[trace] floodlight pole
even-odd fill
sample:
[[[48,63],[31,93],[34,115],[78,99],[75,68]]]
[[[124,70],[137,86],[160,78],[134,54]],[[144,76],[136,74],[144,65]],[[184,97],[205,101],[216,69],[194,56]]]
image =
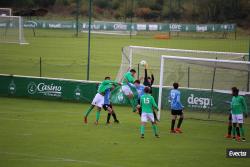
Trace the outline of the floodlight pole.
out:
[[[250,72],[248,72],[248,77],[247,90],[249,93],[250,89],[250,85],[249,87],[250,81]],[[248,61],[250,61],[250,38],[249,40],[249,50],[248,57]]]
[[[89,17],[88,32],[88,52],[87,67],[87,80],[89,80],[89,76],[90,72],[89,73],[90,69],[90,49],[91,35],[91,26],[92,12],[92,0],[89,0]]]
[[[133,19],[134,11],[133,13],[134,9],[133,10],[134,6],[134,0],[131,0],[131,11],[130,15],[131,13],[130,22],[130,40],[132,37],[132,27]]]

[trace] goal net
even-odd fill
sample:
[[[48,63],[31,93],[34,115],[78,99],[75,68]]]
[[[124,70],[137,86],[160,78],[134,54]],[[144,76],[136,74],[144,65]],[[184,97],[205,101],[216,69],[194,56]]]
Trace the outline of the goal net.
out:
[[[124,73],[128,71],[129,69],[133,68],[137,70],[138,78],[143,77],[144,75],[144,71],[143,67],[138,64],[143,60],[144,60],[149,64],[149,68],[148,73],[152,73],[156,76],[159,76],[160,71],[160,67],[161,55],[166,55],[179,56],[190,57],[209,58],[214,59],[235,60],[243,60],[247,59],[247,57],[248,53],[244,53],[224,52],[206,51],[196,50],[189,50],[179,49],[163,48],[147,47],[137,46],[129,46],[122,48],[122,58],[120,68],[116,78],[117,81],[121,81]],[[155,76],[155,83],[159,83],[159,78]],[[186,83],[185,86],[189,86]],[[192,71],[189,73],[192,74]],[[178,74],[181,75],[181,73]]]
[[[0,42],[3,43],[12,43],[27,44],[24,37],[23,24],[23,20],[21,16],[0,16]]]
[[[237,86],[245,95],[245,92],[249,92],[249,76],[247,71],[221,68],[216,68],[215,72],[215,76],[213,79],[214,73],[214,67],[195,64],[190,62],[188,63],[184,61],[168,60],[164,67],[164,76],[162,85],[163,89],[162,94],[162,101],[161,106],[164,111],[169,111],[169,104],[167,99],[169,94],[170,89],[172,86],[173,82],[178,82],[182,88],[183,96],[185,99],[185,105],[189,111],[200,111],[201,115],[196,112],[190,112],[192,118],[198,118],[207,119],[209,109],[218,113],[225,112],[229,109],[229,105],[224,102],[231,100],[230,90],[232,86]],[[125,72],[132,68],[136,69],[138,75],[138,79],[144,77],[144,67],[139,64],[143,59],[149,64],[148,75],[153,74],[155,79],[153,87],[153,95],[158,98],[158,90],[160,81],[161,57],[163,55],[169,55],[178,57],[211,59],[217,61],[223,60],[224,61],[244,61],[248,60],[248,53],[220,52],[196,50],[189,50],[165,48],[160,48],[136,46],[127,46],[122,49],[122,58],[120,68],[116,77],[116,81],[121,81]],[[213,80],[214,78],[213,90],[213,94],[217,99],[221,99],[218,103],[214,103],[212,107],[209,107],[211,102],[211,93]],[[226,119],[223,114],[223,119]]]
[[[11,16],[12,14],[12,9],[10,8],[0,8],[0,16]]]
[[[233,60],[222,60],[207,58],[181,57],[179,56],[161,56],[160,74],[158,75],[160,79],[159,84],[158,107],[159,105],[160,110],[170,110],[170,104],[168,99],[170,90],[172,89],[172,84],[177,81],[181,87],[180,90],[182,95],[181,100],[185,107],[185,111],[199,111],[205,113],[202,118],[210,118],[211,113],[227,113],[230,108],[229,104],[231,100],[231,88],[235,86],[241,91],[240,94],[245,95],[248,99],[250,94],[249,90],[250,82],[249,76],[250,68],[250,62],[245,61]],[[197,118],[198,114],[197,113],[191,116]],[[215,119],[219,119],[218,114],[217,114]],[[160,118],[160,111],[157,116]],[[248,104],[250,101],[246,100]],[[187,87],[187,82],[189,84]]]

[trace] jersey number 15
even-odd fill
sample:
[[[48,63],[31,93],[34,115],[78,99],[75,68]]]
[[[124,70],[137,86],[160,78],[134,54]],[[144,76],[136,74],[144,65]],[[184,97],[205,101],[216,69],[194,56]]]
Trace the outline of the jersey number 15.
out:
[[[144,99],[144,104],[149,104],[150,103],[150,99],[148,98],[144,98],[143,101]]]

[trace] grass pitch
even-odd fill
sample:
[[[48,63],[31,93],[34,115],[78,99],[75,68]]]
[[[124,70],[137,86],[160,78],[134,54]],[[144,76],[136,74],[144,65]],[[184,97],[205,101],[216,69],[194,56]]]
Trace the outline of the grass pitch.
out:
[[[90,116],[88,125],[82,125],[82,119],[83,111],[87,109],[87,104],[41,101],[28,99],[0,98],[0,167],[41,167],[48,166],[55,167],[68,166],[73,167],[77,166],[96,167],[127,167],[168,166],[172,167],[187,166],[197,167],[224,166],[249,166],[250,159],[225,159],[226,148],[250,148],[250,142],[240,143],[224,139],[223,136],[226,132],[226,123],[193,120],[189,119],[185,120],[183,125],[184,133],[180,135],[169,135],[170,117],[169,112],[162,112],[162,120],[159,124],[160,139],[154,138],[149,124],[146,129],[146,137],[143,141],[139,137],[139,117],[131,112],[129,107],[115,107],[119,119],[122,124],[105,126],[106,113],[102,112],[100,125],[96,126],[93,124],[95,115],[93,111]],[[87,35],[82,33],[80,38],[73,38],[73,31],[49,30],[40,30],[36,32],[37,37],[33,37],[31,31],[25,31],[26,38],[30,45],[0,44],[0,73],[39,76],[39,59],[42,58],[42,76],[51,77],[77,79],[86,79],[87,43]],[[92,35],[90,80],[102,80],[104,76],[109,75],[114,78],[120,65],[121,57],[121,48],[130,45],[206,50],[240,52],[248,52],[248,39],[202,39],[176,38],[169,40],[156,40],[151,36],[136,36],[131,39],[127,37],[99,35]],[[249,132],[250,124],[246,124],[246,139],[250,139]],[[198,114],[186,112],[186,116],[194,114]]]
[[[26,99],[0,98],[0,167],[59,167],[63,166],[78,167],[144,167],[158,166],[165,167],[184,167],[188,166],[197,167],[203,166],[204,167],[241,166],[239,167],[249,166],[250,159],[230,159],[226,158],[226,148],[250,148],[249,138],[250,140],[249,123],[245,127],[248,141],[243,143],[225,139],[223,135],[226,133],[226,122],[213,122],[193,120],[190,119],[184,120],[183,126],[184,134],[169,134],[170,120],[170,116],[169,112],[163,112],[161,121],[158,125],[161,138],[154,138],[150,125],[147,125],[146,130],[145,139],[140,139],[139,134],[139,117],[130,111],[131,109],[127,107],[122,107],[114,106],[121,124],[117,124],[105,125],[106,114],[103,110],[101,114],[100,125],[94,126],[95,112],[92,112],[89,117],[89,122],[86,126],[82,124],[82,116],[88,105],[76,103],[69,103],[50,101],[43,101]],[[186,115],[190,115],[187,111]]]
[[[82,33],[81,33],[79,38],[73,37],[74,31],[52,30],[37,30],[36,37],[32,37],[32,31],[26,30],[25,36],[30,45],[6,44],[0,44],[0,73],[24,75],[39,76],[40,71],[39,62],[40,56],[42,59],[42,76],[49,77],[76,79],[86,79],[87,49],[87,35]],[[203,50],[223,51],[232,52],[248,52],[248,38],[241,38],[236,40],[230,39],[212,39],[204,38],[206,39],[184,38],[175,38],[168,40],[158,40],[153,38],[153,35],[144,36],[144,35],[133,36],[131,40],[128,36],[92,35],[91,42],[91,55],[90,76],[90,80],[102,80],[107,74],[114,78],[115,78],[121,62],[121,51],[122,47],[132,45],[158,47]]]

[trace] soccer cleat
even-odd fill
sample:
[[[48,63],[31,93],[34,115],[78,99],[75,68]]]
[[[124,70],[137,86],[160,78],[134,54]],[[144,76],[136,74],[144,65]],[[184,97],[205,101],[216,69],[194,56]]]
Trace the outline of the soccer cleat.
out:
[[[233,140],[237,141],[241,141],[240,138],[240,136],[236,136],[236,138],[234,135]]]
[[[175,129],[176,133],[183,133],[181,129],[179,128],[177,128]]]
[[[244,142],[247,140],[244,138],[244,137],[240,140]]]
[[[116,120],[113,122],[119,124],[119,120]]]
[[[110,122],[106,122],[106,125],[112,124]]]
[[[176,131],[175,130],[171,130],[170,133],[176,133]]]
[[[98,121],[94,121],[96,122],[93,124],[98,125]]]
[[[85,115],[84,119],[84,123],[87,124],[87,117]]]
[[[141,134],[141,139],[144,139],[144,134]]]
[[[232,137],[232,136],[228,134],[224,136],[226,137],[225,138],[231,139]]]
[[[156,138],[160,138],[160,137],[157,133],[155,136]]]

